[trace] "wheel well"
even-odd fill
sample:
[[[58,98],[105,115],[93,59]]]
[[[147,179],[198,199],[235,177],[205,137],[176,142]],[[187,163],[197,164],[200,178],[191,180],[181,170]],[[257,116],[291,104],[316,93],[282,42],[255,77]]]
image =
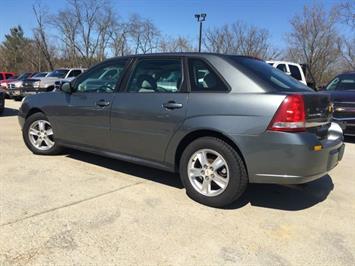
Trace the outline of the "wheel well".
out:
[[[38,108],[34,108],[30,109],[31,110],[27,113],[26,118],[26,119],[30,116],[36,113],[43,113],[42,110],[41,110]]]
[[[193,141],[199,138],[204,137],[214,137],[222,140],[230,145],[240,156],[242,160],[247,171],[248,172],[246,163],[242,153],[241,152],[239,148],[231,139],[219,132],[218,132],[211,130],[199,130],[188,134],[181,140],[176,151],[175,156],[175,165],[176,171],[178,171],[180,162],[181,156],[186,147]]]

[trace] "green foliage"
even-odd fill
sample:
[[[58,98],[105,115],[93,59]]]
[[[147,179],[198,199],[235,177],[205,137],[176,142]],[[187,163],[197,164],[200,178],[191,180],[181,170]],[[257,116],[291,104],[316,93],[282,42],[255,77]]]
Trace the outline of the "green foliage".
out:
[[[22,65],[26,63],[26,59],[25,52],[26,48],[30,45],[31,41],[24,36],[23,30],[21,26],[17,26],[10,29],[10,33],[5,35],[5,39],[0,46],[0,51],[3,63],[2,69],[12,71],[18,71],[22,70]]]

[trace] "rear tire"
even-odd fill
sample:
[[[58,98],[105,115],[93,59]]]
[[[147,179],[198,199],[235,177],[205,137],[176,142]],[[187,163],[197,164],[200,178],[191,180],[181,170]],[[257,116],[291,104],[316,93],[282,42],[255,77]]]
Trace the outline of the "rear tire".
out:
[[[189,144],[184,151],[181,158],[179,168],[182,181],[186,189],[187,195],[194,200],[205,205],[213,207],[223,207],[228,205],[237,200],[244,192],[248,184],[248,177],[245,165],[240,156],[230,145],[220,139],[212,137],[202,137]]]
[[[55,133],[47,117],[42,113],[35,113],[26,119],[22,132],[24,141],[26,145],[34,154],[43,155],[54,155],[62,153],[62,147],[57,144],[55,140]]]

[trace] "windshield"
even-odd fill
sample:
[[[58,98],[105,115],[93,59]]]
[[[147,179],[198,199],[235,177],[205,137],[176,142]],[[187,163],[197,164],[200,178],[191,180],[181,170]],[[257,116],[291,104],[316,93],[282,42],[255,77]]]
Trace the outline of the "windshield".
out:
[[[230,60],[238,65],[242,71],[256,79],[268,84],[273,88],[279,91],[283,91],[288,90],[293,91],[297,90],[302,91],[310,91],[311,89],[306,86],[292,77],[286,74],[282,71],[278,69],[273,67],[261,60],[249,57],[237,56],[227,56]]]
[[[58,69],[60,70],[56,70],[50,73],[48,76],[49,77],[64,78],[68,72],[70,70]]]
[[[23,80],[30,76],[32,74],[30,73],[22,73],[22,74],[18,76],[17,80]]]
[[[38,77],[44,77],[49,73],[45,72],[42,72],[38,73],[31,77],[35,77],[33,78]]]
[[[339,76],[334,79],[326,86],[326,90],[329,91],[337,90],[340,91],[346,91],[351,90],[351,91],[355,90],[355,74],[351,75],[343,75]]]

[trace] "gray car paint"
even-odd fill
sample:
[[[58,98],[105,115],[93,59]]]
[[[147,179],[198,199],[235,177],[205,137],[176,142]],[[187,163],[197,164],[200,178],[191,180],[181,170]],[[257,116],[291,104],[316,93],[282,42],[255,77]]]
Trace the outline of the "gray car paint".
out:
[[[177,149],[186,136],[195,132],[204,131],[216,132],[232,141],[241,153],[247,168],[250,182],[267,183],[300,183],[312,180],[325,174],[336,165],[342,150],[342,141],[341,132],[335,132],[337,138],[331,140],[327,137],[321,141],[311,132],[294,133],[270,132],[266,130],[276,111],[288,93],[271,92],[243,73],[221,56],[210,54],[178,54],[174,56],[191,57],[198,57],[208,61],[219,73],[231,88],[230,92],[210,93],[130,93],[124,92],[124,78],[120,84],[120,91],[103,95],[96,94],[84,95],[69,94],[61,91],[53,92],[27,97],[20,108],[19,117],[22,126],[25,118],[35,110],[45,112],[53,127],[58,141],[62,145],[172,171],[176,170]],[[170,100],[182,104],[182,109],[166,110],[162,105]],[[94,102],[104,98],[112,104],[107,108],[99,108]],[[322,144],[323,151],[316,152],[312,150],[313,146]]]

